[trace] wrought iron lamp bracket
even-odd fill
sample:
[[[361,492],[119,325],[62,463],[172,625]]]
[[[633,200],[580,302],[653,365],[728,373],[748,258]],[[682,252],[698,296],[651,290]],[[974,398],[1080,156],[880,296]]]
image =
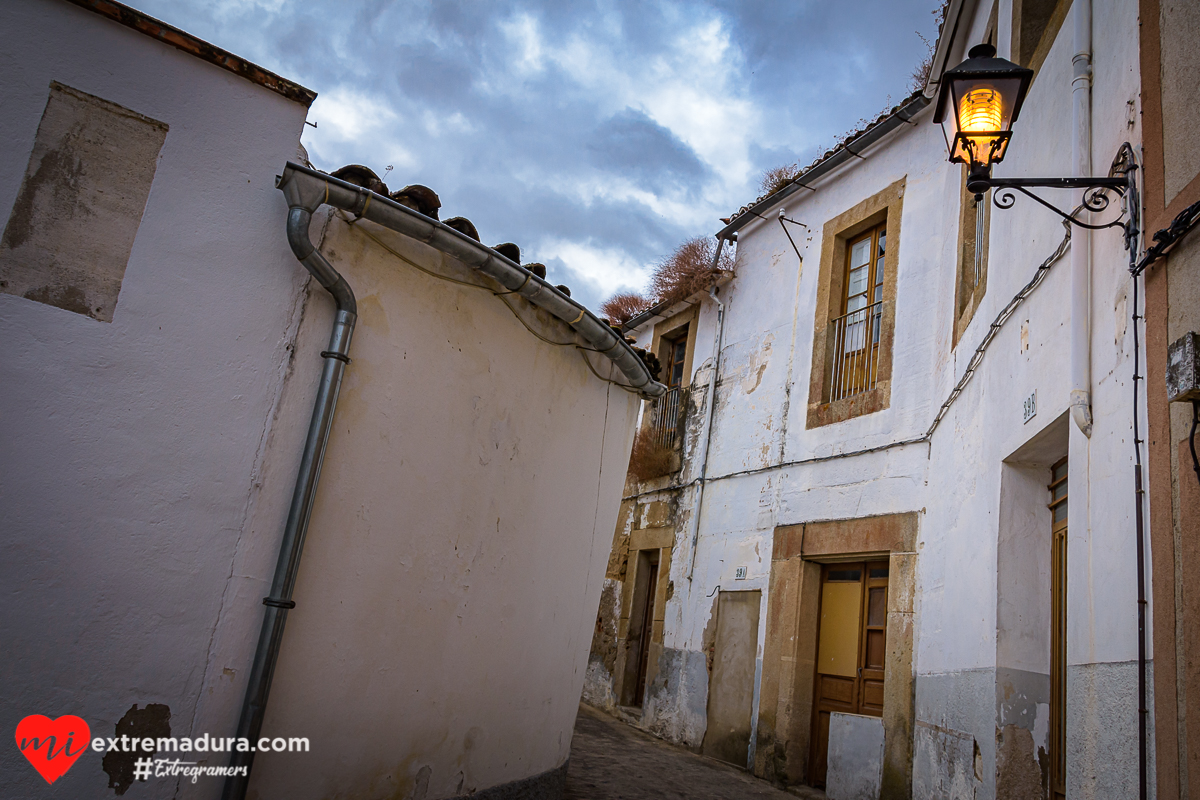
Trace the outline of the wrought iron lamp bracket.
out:
[[[1098,230],[1115,227],[1123,228],[1127,250],[1137,236],[1138,208],[1136,177],[1136,166],[1131,145],[1126,143],[1120,148],[1107,177],[1039,178],[992,178],[989,168],[973,167],[968,182],[968,190],[976,192],[978,202],[985,190],[996,189],[993,202],[998,209],[1009,209],[1015,204],[1016,196],[1013,191],[1024,194],[1050,210],[1071,224],[1089,230]],[[1029,190],[1032,188],[1084,189],[1081,204],[1071,213],[1066,212]],[[1117,219],[1101,224],[1093,224],[1082,221],[1075,216],[1083,211],[1100,213],[1107,210],[1112,199],[1110,191],[1122,198],[1121,212]]]

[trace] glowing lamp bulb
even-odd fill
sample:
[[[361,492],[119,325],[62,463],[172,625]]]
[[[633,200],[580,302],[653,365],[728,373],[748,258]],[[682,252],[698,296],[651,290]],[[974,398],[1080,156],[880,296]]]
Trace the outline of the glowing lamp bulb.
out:
[[[963,133],[982,133],[1000,131],[1002,122],[1002,103],[1000,93],[990,86],[985,86],[972,89],[962,99],[959,110],[960,128]]]

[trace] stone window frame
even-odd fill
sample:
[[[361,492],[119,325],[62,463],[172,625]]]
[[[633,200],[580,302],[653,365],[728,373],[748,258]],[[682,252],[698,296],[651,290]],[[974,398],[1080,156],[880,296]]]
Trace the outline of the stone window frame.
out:
[[[903,204],[906,181],[904,177],[825,223],[823,230],[814,325],[814,338],[806,430],[832,424],[888,408],[890,403],[897,284]],[[887,226],[887,242],[883,291],[883,311],[880,326],[878,377],[875,387],[867,391],[831,402],[827,401],[834,360],[834,337],[830,335],[832,322],[841,315],[848,242],[860,233],[884,222]]]
[[[814,702],[822,564],[888,559],[889,571],[885,704],[882,718],[885,734],[881,800],[911,800],[915,714],[914,646],[918,511],[897,514],[776,526],[774,530],[756,743],[754,774],[787,786],[807,783]]]
[[[955,349],[986,295],[990,244],[991,192],[985,193],[981,201],[984,215],[982,250],[979,280],[974,279],[976,248],[980,245],[976,241],[977,208],[973,193],[966,189],[967,167],[962,165],[960,180],[961,197],[959,220],[955,292],[954,325],[950,350]]]
[[[954,350],[971,322],[986,293],[990,245],[991,193],[985,193],[982,202],[984,206],[983,241],[979,281],[974,280],[974,263],[976,247],[976,206],[973,194],[966,189],[967,165],[960,166],[959,186],[961,191],[955,288],[954,322],[950,349]],[[983,41],[996,46],[999,2],[992,6]],[[1061,15],[1056,22],[1052,18],[1048,25],[1052,28],[1048,43],[1040,50],[1034,66],[1035,73],[1040,66],[1062,22]],[[1013,0],[1013,22],[1015,31],[1020,19],[1020,0]],[[1067,7],[1071,0],[1063,0]]]
[[[660,359],[665,369],[668,362],[667,344],[672,333],[689,324],[684,362],[683,377],[680,386],[681,390],[691,387],[693,361],[696,347],[696,324],[699,306],[690,304],[687,308],[656,324],[652,335],[651,351]],[[664,384],[667,376],[663,375]]]
[[[1038,77],[1041,68],[1061,29],[1072,4],[1071,0],[1013,0],[1010,33],[1010,60],[1033,70],[1034,74],[1030,84]],[[1030,30],[1024,30],[1023,15],[1036,4],[1051,6],[1041,19]],[[989,21],[989,38],[993,36],[997,25],[998,1],[993,7]],[[1028,33],[1037,41],[1022,42],[1024,33]],[[1045,12],[1046,8],[1038,9]]]

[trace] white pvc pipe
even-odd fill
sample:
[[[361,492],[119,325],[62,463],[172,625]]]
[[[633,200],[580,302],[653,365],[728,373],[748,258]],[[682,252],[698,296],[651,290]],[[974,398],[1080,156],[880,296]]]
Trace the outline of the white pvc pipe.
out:
[[[1087,229],[1077,229],[1074,233],[1071,245],[1070,362],[1071,391],[1070,396],[1071,418],[1089,439],[1092,431],[1090,341],[1090,277],[1091,234]],[[1073,121],[1072,155],[1074,175],[1087,177],[1092,174],[1091,147],[1092,8],[1090,0],[1075,0],[1072,7],[1074,27],[1073,42],[1074,47],[1072,89]],[[1089,215],[1082,213],[1082,218],[1085,222]]]

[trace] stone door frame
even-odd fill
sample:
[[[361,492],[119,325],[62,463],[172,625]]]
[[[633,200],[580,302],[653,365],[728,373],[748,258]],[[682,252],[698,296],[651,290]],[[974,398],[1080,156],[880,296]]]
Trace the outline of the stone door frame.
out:
[[[886,669],[883,718],[885,745],[881,800],[911,800],[914,714],[913,622],[916,573],[917,512],[842,520],[816,521],[775,527],[774,532],[754,774],[784,785],[804,784],[808,781],[814,693],[821,565],[845,561],[888,560],[889,568]]]

